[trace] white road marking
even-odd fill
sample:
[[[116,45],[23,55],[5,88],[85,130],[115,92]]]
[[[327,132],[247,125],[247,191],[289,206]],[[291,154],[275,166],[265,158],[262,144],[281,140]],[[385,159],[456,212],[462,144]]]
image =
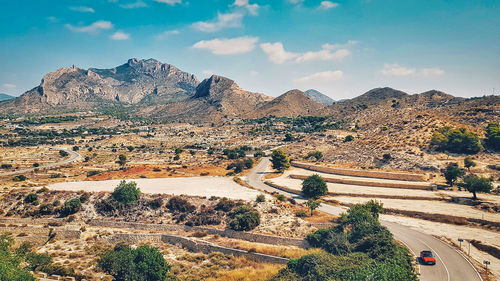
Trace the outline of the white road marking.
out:
[[[450,275],[445,263],[444,262],[439,255],[433,248],[423,241],[417,238],[420,242],[424,244],[432,250],[439,259],[443,265],[447,273],[448,281],[450,281]]]

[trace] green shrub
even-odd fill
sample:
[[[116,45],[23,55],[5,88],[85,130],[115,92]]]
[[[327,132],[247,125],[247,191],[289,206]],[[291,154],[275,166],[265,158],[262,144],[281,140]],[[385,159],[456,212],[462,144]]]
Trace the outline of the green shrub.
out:
[[[39,213],[42,215],[49,215],[53,213],[54,211],[54,206],[51,204],[41,204],[39,208]]]
[[[31,193],[27,195],[24,200],[25,203],[32,203],[37,202],[38,196],[38,195],[34,193]]]
[[[24,181],[27,179],[26,176],[22,175],[18,175],[13,177],[13,181],[17,182]]]
[[[61,209],[61,211],[60,211],[62,216],[68,216],[76,213],[81,210],[81,202],[79,198],[73,198],[73,199],[66,201],[64,205]]]
[[[450,165],[449,163],[443,173],[447,183],[451,186],[453,186],[453,185],[459,177],[463,176],[464,172],[462,169],[460,169],[456,163],[451,163]]]
[[[464,128],[456,129],[446,126],[441,128],[433,134],[431,141],[431,145],[435,146],[437,150],[442,151],[447,151],[455,153],[475,154],[482,150],[483,148],[477,135]]]
[[[238,231],[248,231],[253,229],[259,225],[260,223],[260,214],[254,209],[248,210],[247,208],[243,208],[240,210],[236,211],[229,225],[231,229]],[[237,209],[245,206],[240,206],[236,208],[234,209]]]
[[[282,201],[283,202],[287,200],[285,199],[287,199],[285,195],[281,194],[279,194],[279,196],[278,194],[276,198],[278,201]]]
[[[266,200],[265,195],[263,194],[259,194],[258,196],[257,194],[256,201],[256,202],[261,203],[261,202],[265,202]]]
[[[115,188],[113,193],[112,195],[113,199],[122,204],[126,204],[127,205],[139,200],[140,196],[141,193],[139,188],[137,188],[137,183],[132,181],[127,183],[125,180],[122,180],[119,185]]]
[[[355,139],[354,136],[350,135],[348,135],[344,138],[344,142],[349,142],[354,140]]]
[[[499,123],[489,123],[486,129],[486,135],[487,139],[486,141],[488,145],[492,148],[496,150],[500,150],[500,127]]]
[[[240,205],[242,204],[238,204],[236,201],[223,197],[218,202],[215,207],[215,210],[221,210],[219,211],[229,212],[235,207],[238,205]]]
[[[165,260],[160,251],[156,248],[145,245],[134,249],[129,246],[123,245],[116,245],[113,250],[107,251],[100,255],[98,262],[98,267],[115,278],[115,280],[126,281],[163,281],[167,279],[167,274],[171,267]]]
[[[61,157],[65,157],[69,155],[69,154],[67,151],[63,150],[59,150],[59,153]]]
[[[307,212],[303,210],[299,210],[301,211],[297,211],[295,214],[296,217],[301,217],[299,218],[307,217]]]

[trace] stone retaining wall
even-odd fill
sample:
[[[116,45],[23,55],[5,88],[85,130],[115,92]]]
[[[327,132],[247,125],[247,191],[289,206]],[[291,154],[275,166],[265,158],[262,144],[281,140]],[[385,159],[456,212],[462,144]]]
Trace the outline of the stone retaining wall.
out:
[[[279,257],[237,249],[229,248],[217,245],[204,241],[197,240],[190,238],[176,235],[166,234],[117,234],[108,240],[110,243],[119,243],[119,242],[131,244],[137,243],[143,241],[162,242],[183,247],[192,252],[202,252],[206,254],[213,252],[220,252],[227,255],[242,256],[255,261],[260,262],[278,264],[286,264],[290,259]]]
[[[325,167],[311,164],[292,161],[291,164],[292,166],[314,171],[333,174],[361,177],[365,177],[385,179],[399,180],[410,181],[426,181],[426,176],[421,174],[399,173],[388,172],[378,171],[371,171],[359,170]]]
[[[220,229],[198,226],[173,225],[169,224],[152,224],[111,221],[97,220],[93,220],[88,222],[89,225],[102,227],[123,228],[152,231],[183,231],[187,232],[196,231],[201,231],[210,234],[216,234],[225,237],[266,244],[291,246],[295,246],[303,248],[309,248],[310,246],[305,239],[282,237],[270,235],[256,233],[235,231],[230,229]]]
[[[25,226],[9,226],[5,227],[0,227],[0,233],[7,233],[18,234],[23,234],[26,236],[44,236],[48,237],[50,233],[54,233],[56,236],[54,237],[65,239],[79,239],[81,233],[79,230],[75,230],[64,228],[37,227]]]
[[[433,188],[430,184],[422,184],[400,183],[379,182],[373,181],[351,180],[347,179],[329,178],[323,177],[325,182],[347,184],[365,186],[377,187],[394,188],[412,189],[427,190],[432,190]],[[299,179],[304,180],[309,176],[303,175],[290,175],[290,178],[295,179]]]

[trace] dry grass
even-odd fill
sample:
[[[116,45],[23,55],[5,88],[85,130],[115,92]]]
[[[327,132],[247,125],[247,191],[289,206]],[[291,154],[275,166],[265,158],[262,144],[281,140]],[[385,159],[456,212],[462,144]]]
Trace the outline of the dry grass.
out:
[[[223,271],[219,272],[217,277],[211,277],[204,280],[211,281],[247,281],[254,281],[267,280],[277,274],[280,269],[284,267],[284,265],[262,264],[256,267],[249,267],[251,266],[236,269],[227,271]]]
[[[318,249],[306,249],[290,246],[285,246],[269,245],[257,243],[248,242],[239,240],[233,240],[224,243],[223,242],[224,246],[254,252],[275,256],[277,256],[291,259],[292,258],[297,258],[308,254],[322,252],[322,250]]]

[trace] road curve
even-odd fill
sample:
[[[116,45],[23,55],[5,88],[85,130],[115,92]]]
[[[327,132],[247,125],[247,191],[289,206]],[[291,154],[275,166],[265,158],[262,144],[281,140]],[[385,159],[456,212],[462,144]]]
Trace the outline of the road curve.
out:
[[[409,227],[381,220],[382,225],[386,226],[394,236],[395,239],[403,243],[412,251],[415,256],[418,256],[420,251],[425,250],[430,250],[434,252],[438,263],[434,266],[419,265],[420,274],[419,279],[423,281],[482,281],[482,279],[476,270],[468,260],[458,252],[442,241],[430,235],[415,230]],[[304,202],[305,199],[296,194],[286,192],[270,187],[262,182],[262,178],[269,170],[270,162],[268,157],[261,160],[250,172],[247,176],[245,182],[255,188],[269,192],[277,192],[286,196],[293,198],[299,202]],[[323,204],[318,210],[334,215],[338,215],[346,210],[344,208]]]
[[[78,153],[70,149],[61,147],[47,147],[50,149],[57,150],[61,150],[65,151],[69,153],[70,157],[61,161],[44,165],[37,167],[28,168],[9,172],[0,173],[0,177],[7,176],[11,176],[20,174],[27,173],[34,171],[36,169],[40,170],[42,169],[46,169],[58,167],[67,164],[71,163],[80,159],[81,159],[81,155]]]

